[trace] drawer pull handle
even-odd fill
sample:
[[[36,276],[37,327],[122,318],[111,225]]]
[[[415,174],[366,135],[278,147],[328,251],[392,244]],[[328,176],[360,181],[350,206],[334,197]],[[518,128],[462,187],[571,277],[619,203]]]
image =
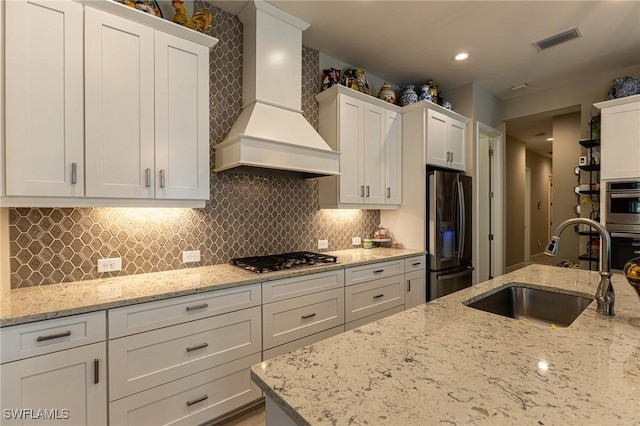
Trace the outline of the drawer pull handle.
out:
[[[378,274],[384,272],[384,269],[380,269],[378,270],[374,270],[373,272],[374,274]]]
[[[202,344],[186,348],[187,352],[195,351],[196,350],[208,347],[208,343],[202,343]]]
[[[59,338],[71,336],[71,331],[66,331],[64,332],[42,336],[38,336],[36,340],[37,342],[41,342]]]
[[[151,169],[149,168],[147,168],[145,172],[146,187],[148,188],[151,187]]]
[[[417,266],[421,265],[421,262],[416,262],[411,264],[413,265],[411,266]]]
[[[306,319],[311,318],[316,316],[316,313],[313,313],[308,315],[304,315],[303,314],[302,319]]]
[[[166,170],[162,169],[160,171],[160,188],[164,189],[166,185],[165,184],[166,179],[165,178],[165,171]]]
[[[391,191],[390,187],[387,187],[387,198],[391,198]]]
[[[378,299],[384,297],[384,294],[380,294],[372,297],[375,299]]]
[[[361,185],[360,190],[360,197],[364,197],[364,185]]]
[[[71,181],[72,184],[77,184],[77,164],[76,162],[72,162]]]
[[[195,310],[204,309],[208,307],[209,306],[207,303],[203,303],[203,304],[191,306],[186,307],[187,312],[188,311],[192,311]]]
[[[186,405],[189,406],[193,405],[206,400],[208,399],[208,395],[204,394],[206,395],[204,395],[200,397],[186,402]]]
[[[407,285],[408,283],[407,290],[409,292],[411,292],[411,280],[407,280]]]
[[[98,384],[100,380],[99,373],[99,359],[97,358],[95,359],[94,360],[94,384]]]

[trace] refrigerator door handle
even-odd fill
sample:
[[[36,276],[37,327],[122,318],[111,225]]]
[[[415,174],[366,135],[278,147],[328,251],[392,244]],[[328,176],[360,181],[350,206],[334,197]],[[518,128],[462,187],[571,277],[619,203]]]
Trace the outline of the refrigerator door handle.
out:
[[[436,207],[436,180],[434,174],[430,174],[429,177],[429,213],[427,226],[430,228],[428,233],[429,237],[428,246],[429,253],[433,256],[437,255],[436,251],[439,253],[439,250],[436,250],[436,236],[435,235],[437,226]]]
[[[459,207],[460,211],[459,234],[459,247],[458,258],[463,258],[466,235],[466,208],[465,203],[464,190],[462,182],[458,181],[458,187]]]
[[[453,279],[457,278],[471,274],[474,270],[476,268],[472,267],[469,267],[468,269],[461,272],[453,273],[454,274],[441,275],[437,276],[437,280],[440,281]]]

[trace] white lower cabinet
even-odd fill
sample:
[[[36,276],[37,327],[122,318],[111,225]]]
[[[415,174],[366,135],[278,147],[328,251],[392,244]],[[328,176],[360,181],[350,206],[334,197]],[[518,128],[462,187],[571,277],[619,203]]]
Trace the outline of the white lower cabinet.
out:
[[[0,334],[3,345],[3,355],[0,367],[0,400],[2,411],[1,425],[49,424],[72,425],[107,425],[107,363],[105,337],[105,316],[103,311],[94,313],[2,328]]]
[[[262,340],[260,283],[189,296],[119,308],[110,311],[109,321],[110,329],[118,337],[109,339],[109,390],[110,424],[117,425],[197,424],[211,420],[261,398],[261,392],[250,380],[250,366],[261,361]]]
[[[426,256],[422,255],[416,257],[405,259],[405,310],[421,304],[426,303],[426,271],[425,273]]]
[[[337,330],[341,332],[345,321],[344,286],[344,270],[340,270],[308,275],[263,283],[263,348],[269,357],[293,350],[322,339],[316,334],[325,333],[327,337]],[[317,340],[309,336],[317,336]],[[286,349],[281,347],[286,344]]]
[[[250,366],[262,360],[259,352],[171,382],[110,403],[110,421],[111,425],[153,426],[170,424],[175,425],[190,425],[199,424],[218,417],[261,398],[262,394],[259,388],[250,380]]]

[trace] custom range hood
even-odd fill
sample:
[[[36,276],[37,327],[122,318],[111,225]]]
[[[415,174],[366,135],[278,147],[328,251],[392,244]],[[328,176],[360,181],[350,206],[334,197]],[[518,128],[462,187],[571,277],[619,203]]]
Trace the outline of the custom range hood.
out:
[[[240,172],[260,174],[292,174],[305,178],[339,175],[339,153],[332,150],[302,115],[301,105],[302,53],[302,31],[309,27],[307,23],[261,0],[254,0],[248,2],[238,16],[243,24],[243,110],[224,141],[215,146],[215,172],[233,169]]]

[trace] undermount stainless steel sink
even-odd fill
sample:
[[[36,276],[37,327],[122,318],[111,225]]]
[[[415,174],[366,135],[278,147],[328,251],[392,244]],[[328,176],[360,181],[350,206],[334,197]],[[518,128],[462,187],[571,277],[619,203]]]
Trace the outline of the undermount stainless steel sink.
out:
[[[472,302],[462,302],[467,306],[487,312],[517,319],[525,318],[567,328],[586,308],[594,300],[588,297],[533,288],[521,283],[511,283],[505,287],[495,292],[480,295],[480,298]]]

